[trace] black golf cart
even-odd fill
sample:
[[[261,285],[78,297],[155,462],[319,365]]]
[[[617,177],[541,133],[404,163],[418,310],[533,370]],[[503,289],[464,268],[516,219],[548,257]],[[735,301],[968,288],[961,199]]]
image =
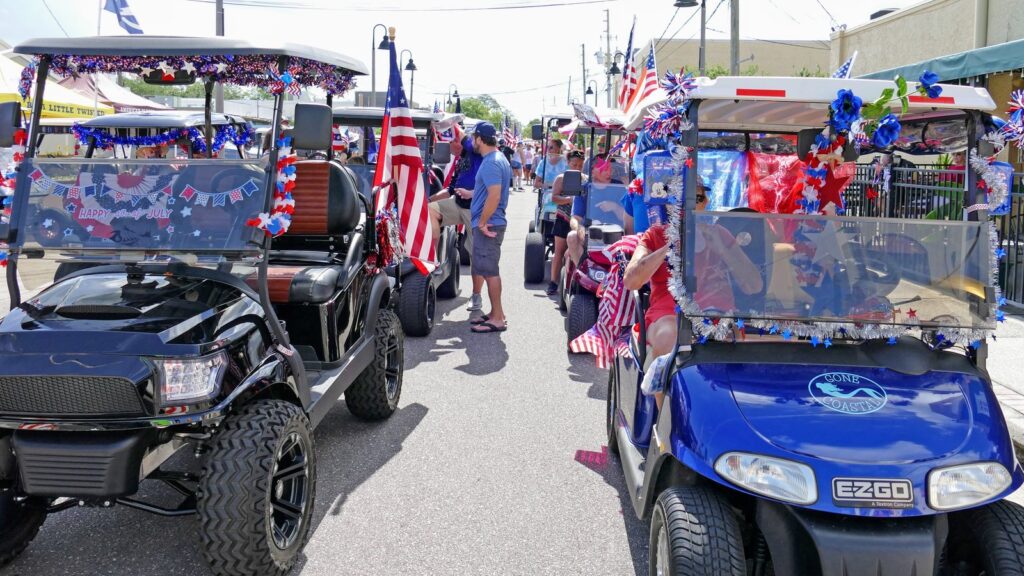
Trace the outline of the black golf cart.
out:
[[[275,186],[291,176],[280,142],[262,159],[213,159],[209,146],[203,159],[39,159],[32,144],[19,170],[12,217],[0,235],[11,246],[7,277],[12,309],[0,323],[0,565],[9,562],[31,542],[48,514],[79,506],[108,507],[120,505],[165,516],[197,515],[203,554],[216,574],[284,574],[294,565],[311,532],[317,471],[312,431],[343,395],[352,414],[370,420],[388,418],[396,408],[402,387],[403,341],[388,277],[375,266],[373,213],[350,170],[332,161],[302,160],[294,162],[295,188],[277,206],[295,200],[288,233],[272,237],[251,223],[275,209]],[[275,92],[273,126],[281,125],[284,92],[294,83],[325,89],[329,99],[350,89],[353,75],[367,73],[363,63],[328,51],[292,44],[252,44],[230,38],[126,37],[36,39],[15,47],[15,52],[36,57],[38,73],[29,142],[39,133],[38,120],[48,73],[123,72],[141,74],[145,81],[206,84],[205,142],[215,141],[210,105],[214,81],[267,87]],[[331,148],[331,109],[323,104],[297,104],[292,147],[325,151]],[[30,258],[52,266],[69,261],[94,265],[63,277],[36,295],[23,299],[18,284],[18,264]],[[38,237],[39,203],[59,196],[70,221],[55,244]],[[134,496],[145,479],[162,481],[183,496],[179,506],[170,509]],[[199,474],[169,469],[171,456],[186,450],[201,461]],[[291,70],[284,80],[273,70]]]
[[[555,222],[555,206],[549,202],[551,190],[549,184],[535,190],[537,194],[537,202],[534,219],[530,222],[525,244],[524,263],[525,282],[534,284],[543,282],[548,260],[554,249],[553,227]],[[547,143],[553,131],[571,122],[574,116],[572,108],[564,111],[543,115],[540,125],[533,126],[532,139]],[[536,175],[545,183],[546,163],[545,168]],[[540,157],[534,161],[539,165],[544,158]]]
[[[461,267],[457,233],[454,225],[442,229],[437,249],[438,266],[429,276],[422,274],[410,260],[406,259],[398,266],[389,267],[387,271],[390,276],[398,276],[398,315],[406,335],[419,337],[429,335],[434,326],[437,298],[454,298],[458,296]],[[368,107],[336,107],[333,112],[333,121],[336,126],[358,129],[363,135],[358,153],[348,159],[347,165],[357,176],[360,190],[366,198],[372,202],[372,186],[377,160],[371,156],[368,134],[375,129],[381,129],[385,109]],[[440,190],[444,175],[440,168],[430,165],[435,153],[435,146],[432,123],[442,118],[440,113],[411,110],[413,123],[424,159],[430,170],[424,170],[425,189],[432,193]],[[439,152],[446,164],[448,159],[447,144]]]

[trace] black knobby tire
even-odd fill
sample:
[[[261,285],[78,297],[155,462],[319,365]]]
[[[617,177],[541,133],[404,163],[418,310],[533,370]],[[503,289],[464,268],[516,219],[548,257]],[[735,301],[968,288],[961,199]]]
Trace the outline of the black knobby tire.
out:
[[[615,383],[615,366],[612,366],[609,371],[606,407],[606,423],[607,445],[611,453],[616,454],[620,453],[617,441],[617,427],[616,423],[617,417],[616,413],[618,409],[617,404],[617,391]]]
[[[984,574],[988,576],[1024,576],[1024,508],[1012,502],[1004,500],[981,507],[953,514],[951,518],[949,545],[954,547],[959,552],[949,559],[951,564],[958,564],[965,560],[970,567],[969,574]]]
[[[417,337],[428,336],[433,327],[436,304],[436,291],[429,276],[414,271],[403,278],[399,295],[398,315],[406,335]]]
[[[219,575],[281,575],[291,569],[309,537],[315,500],[316,468],[313,442],[308,419],[298,406],[279,400],[259,400],[246,405],[237,413],[227,417],[212,442],[198,490],[198,506],[202,551],[213,572]]]
[[[568,311],[568,296],[566,292],[566,282],[567,266],[563,266],[558,279],[559,284],[558,297],[558,308],[560,312],[564,313]]]
[[[458,250],[460,258],[460,265],[467,265],[471,264],[471,256],[470,252],[465,245],[465,241],[468,235],[472,231],[467,231],[459,235],[458,244]]]
[[[20,502],[15,500],[13,491],[0,493],[0,566],[6,565],[19,555],[29,544],[38,533],[47,516],[46,508],[47,500],[31,497]]]
[[[544,240],[543,236],[537,232],[532,232],[527,235],[526,240],[524,260],[524,274],[526,283],[533,284],[540,283],[544,280],[546,259]]]
[[[598,311],[598,302],[595,296],[587,292],[581,292],[571,296],[568,313],[568,317],[566,321],[567,343],[571,342],[576,338],[593,327],[597,321]]]
[[[745,576],[746,572],[742,538],[738,522],[727,502],[712,489],[700,486],[682,486],[664,490],[657,499],[651,522],[649,548],[649,575],[671,576]]]
[[[448,299],[454,298],[458,296],[460,290],[461,258],[459,250],[449,250],[450,265],[449,276],[441,284],[437,289],[437,296],[441,298]]]
[[[374,343],[375,348],[373,362],[362,372],[345,392],[345,401],[351,413],[357,417],[366,420],[381,420],[390,417],[397,408],[401,393],[404,365],[404,336],[399,326],[399,320],[391,310],[380,310],[375,328]]]
[[[529,222],[528,229],[528,233],[532,233],[536,232],[536,222],[532,220]]]

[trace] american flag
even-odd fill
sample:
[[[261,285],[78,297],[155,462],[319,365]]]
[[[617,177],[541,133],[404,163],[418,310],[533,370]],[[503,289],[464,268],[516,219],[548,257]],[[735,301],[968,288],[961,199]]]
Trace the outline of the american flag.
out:
[[[847,79],[851,77],[852,67],[855,60],[857,56],[856,50],[853,55],[835,72],[830,77],[835,78]]]
[[[433,114],[437,114],[441,112],[441,109],[438,101],[436,99],[433,108]]]
[[[625,110],[633,93],[636,89],[637,84],[635,60],[635,56],[633,53],[633,40],[636,20],[634,19],[627,46],[623,68],[622,84],[618,100],[618,105],[620,109]]]
[[[350,142],[350,135],[347,127],[343,129],[340,125],[334,125],[332,131],[332,149],[336,152],[344,151],[347,150]]]
[[[436,266],[435,248],[428,219],[427,196],[423,175],[424,168],[407,98],[404,91],[395,45],[392,40],[390,47],[390,74],[386,104],[374,181],[374,188],[391,183],[379,191],[376,200],[376,210],[378,214],[385,212],[396,202],[401,229],[400,234],[405,252],[416,267],[424,274],[430,273]]]
[[[103,10],[115,13],[118,19],[118,23],[124,30],[130,34],[144,34],[141,26],[128,5],[127,0],[106,0]]]
[[[644,66],[640,73],[637,83],[641,88],[633,93],[624,111],[628,113],[635,106],[656,91],[659,85],[659,81],[655,58],[654,45],[653,41],[650,50]]]
[[[504,139],[506,146],[513,147],[514,149],[515,143],[515,138],[513,130],[511,125],[507,116],[505,116],[503,122],[503,128],[502,139]]]
[[[592,328],[569,343],[569,349],[575,353],[587,352],[596,355],[597,366],[601,369],[607,369],[619,346],[622,327],[632,324],[636,309],[636,304],[630,292],[625,289],[623,276],[626,265],[639,244],[640,236],[630,234],[603,251],[614,263],[606,278],[599,308],[597,323]]]

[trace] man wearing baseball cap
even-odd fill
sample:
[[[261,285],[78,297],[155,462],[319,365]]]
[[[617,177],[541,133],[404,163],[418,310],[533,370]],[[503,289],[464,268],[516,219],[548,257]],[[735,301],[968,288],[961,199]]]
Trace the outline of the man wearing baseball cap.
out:
[[[497,130],[490,122],[479,122],[473,132],[473,146],[483,159],[476,176],[470,211],[473,237],[472,256],[473,293],[479,295],[486,282],[491,308],[489,312],[472,321],[472,331],[478,333],[503,332],[508,328],[501,302],[501,281],[499,271],[500,250],[507,222],[505,213],[509,197],[509,188],[512,175],[510,164],[497,147]]]

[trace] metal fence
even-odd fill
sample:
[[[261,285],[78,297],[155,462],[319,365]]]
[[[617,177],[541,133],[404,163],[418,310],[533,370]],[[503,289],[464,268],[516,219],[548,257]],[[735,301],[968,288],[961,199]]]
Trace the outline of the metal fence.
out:
[[[843,194],[846,213],[852,216],[957,220],[963,218],[963,193],[966,174],[963,168],[952,170],[936,165],[897,165],[890,170],[888,187],[884,181],[886,174],[875,164],[859,164],[851,182]],[[1010,187],[1011,199],[1009,213],[994,217],[1000,244],[1007,254],[999,263],[998,281],[1007,300],[1019,306],[1024,306],[1024,173],[1014,173]]]

